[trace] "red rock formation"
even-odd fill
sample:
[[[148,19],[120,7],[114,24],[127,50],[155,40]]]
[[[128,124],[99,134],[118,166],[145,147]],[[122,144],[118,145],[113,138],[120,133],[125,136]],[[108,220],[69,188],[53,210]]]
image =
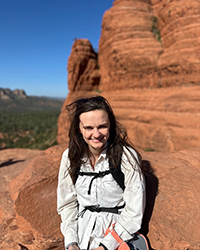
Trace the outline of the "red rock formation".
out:
[[[62,153],[66,147],[64,146],[54,147],[42,152],[32,161],[30,163],[25,170],[12,181],[9,184],[9,192],[15,204],[15,211],[16,217],[14,217],[17,223],[12,250],[13,249],[18,249],[17,244],[25,245],[30,250],[41,249],[45,250],[53,248],[58,249],[63,249],[62,237],[59,229],[60,219],[56,211],[56,198],[57,178],[58,170]],[[5,246],[6,242],[4,242]]]
[[[71,54],[68,60],[68,64],[67,68],[68,72],[68,86],[70,91],[75,91],[86,90],[88,91],[98,87],[100,77],[98,73],[98,69],[97,56],[93,49],[91,44],[90,43],[87,39],[77,39],[74,43],[72,49]]]
[[[106,92],[104,95],[110,102],[119,121],[127,128],[130,139],[136,146],[145,150],[149,150],[171,152],[180,150],[200,147],[200,86],[194,86],[192,87],[176,87],[153,89],[142,89],[114,91],[113,93]]]
[[[123,89],[139,87],[146,87],[153,86],[157,87],[159,82],[158,75],[159,71],[157,63],[159,57],[162,52],[162,45],[156,39],[152,31],[154,15],[149,0],[144,1],[144,0],[135,1],[131,0],[115,0],[113,7],[106,11],[103,17],[101,37],[99,44],[99,61],[101,76],[100,89],[104,90]]]
[[[187,86],[190,84],[200,84],[200,76],[199,65],[200,59],[199,55],[200,49],[199,36],[200,26],[198,21],[200,10],[200,3],[196,0],[191,1],[151,0],[116,0],[113,6],[104,14],[102,26],[102,32],[99,44],[98,62],[100,69],[92,70],[89,77],[85,72],[81,75],[80,67],[88,68],[82,52],[80,52],[80,60],[76,51],[77,46],[78,51],[85,51],[84,47],[89,48],[87,51],[93,51],[87,40],[86,46],[80,46],[81,40],[79,40],[74,44],[68,65],[69,75],[69,86],[70,92],[68,97],[64,104],[61,114],[58,121],[58,142],[62,143],[67,141],[68,128],[68,119],[66,111],[64,107],[77,97],[87,95],[93,95],[97,93],[93,92],[80,92],[95,89],[88,81],[101,78],[98,90],[109,99],[115,98],[120,93],[114,92],[118,89],[123,89],[124,96],[121,100],[120,106],[125,108],[123,103],[128,94],[131,103],[132,99],[129,93],[137,93],[138,97],[134,95],[137,100],[132,106],[138,105],[138,102],[142,102],[142,110],[137,112],[147,113],[150,108],[147,100],[155,100],[159,108],[159,103],[163,103],[163,107],[161,110],[163,119],[162,126],[156,121],[161,117],[161,113],[151,112],[148,113],[148,121],[144,122],[140,122],[140,127],[130,131],[130,137],[142,143],[138,146],[144,149],[148,147],[158,150],[171,151],[196,146],[199,142],[199,125],[194,125],[187,112],[188,106],[193,114],[193,108],[198,115],[199,102],[194,101],[193,94],[198,101],[199,96],[197,87],[197,93],[193,93],[193,89],[187,88],[185,91],[182,87],[179,92],[179,98],[173,98],[166,90],[150,91],[144,88],[141,92],[135,88],[142,87],[154,87],[152,88],[180,85]],[[191,120],[190,124],[186,123],[180,125],[176,125],[177,120],[170,112],[166,113],[166,107],[171,106],[171,112],[175,112],[176,116],[184,120]],[[178,114],[177,110],[180,102],[186,95],[188,99],[184,110]],[[125,118],[125,126],[130,127],[137,118],[133,116],[129,121]],[[162,43],[157,42],[159,27]],[[123,108],[119,109],[115,108],[116,114],[123,112]],[[172,126],[167,117],[169,115],[170,119],[175,119]],[[81,79],[81,84],[77,83],[77,79]],[[185,128],[189,134],[185,135]],[[173,94],[177,89],[171,90]],[[155,107],[151,101],[150,106]],[[146,95],[146,101],[142,96]],[[133,92],[129,91],[134,88]],[[99,67],[95,66],[92,69]]]
[[[189,84],[200,84],[200,2],[197,0],[186,1],[180,0],[173,1],[169,0],[151,0],[153,7],[155,15],[158,19],[158,26],[160,30],[161,37],[164,50],[158,61],[158,63],[160,70],[160,86],[171,86]]]
[[[152,218],[150,222],[149,233],[149,238],[153,248],[157,250],[171,249],[176,250],[185,250],[189,249],[194,250],[200,249],[200,233],[199,224],[200,218],[199,214],[200,200],[196,197],[199,197],[200,187],[200,148],[198,149],[181,151],[174,154],[160,153],[145,153],[144,158],[149,160],[155,170],[155,173],[158,178],[159,184],[158,196],[157,196]]]
[[[110,9],[106,11],[103,17],[102,30],[99,44],[98,63],[96,55],[89,41],[84,39],[78,40],[74,43],[68,65],[68,77],[69,91],[90,90],[94,89],[94,85],[98,87],[100,76],[101,78],[99,89],[104,90],[122,89],[140,87],[150,87],[171,86],[189,84],[199,84],[200,80],[200,75],[199,71],[200,65],[200,45],[199,41],[200,33],[200,4],[198,0],[187,1],[179,0],[174,1],[168,0],[115,0],[113,5]],[[159,30],[162,43],[158,42]]]
[[[156,194],[158,182],[159,182],[159,189],[154,208],[152,218],[149,224],[149,237],[152,247],[158,250],[167,250],[171,249],[175,250],[186,249],[196,250],[200,248],[199,234],[199,212],[200,201],[198,198],[200,190],[200,157],[199,148],[194,150],[186,150],[171,154],[167,153],[149,152],[142,152],[143,159],[150,162],[155,172],[150,171],[147,180],[147,209],[145,214],[148,221],[151,216],[151,212]],[[11,210],[12,204],[12,200],[9,206],[5,203],[1,203],[1,207],[4,211],[4,217],[8,219],[2,221],[0,228],[1,246],[5,249],[11,249],[15,250],[19,249],[18,244],[22,244],[30,250],[41,249],[46,250],[53,249],[63,249],[63,238],[59,229],[60,219],[56,211],[56,195],[57,177],[61,155],[66,146],[56,146],[42,152],[31,161],[23,172],[13,179],[12,177],[6,194],[11,196],[15,205],[15,212]],[[3,177],[10,179],[8,174]],[[6,211],[12,211],[8,215]],[[2,217],[0,208],[0,218]],[[16,155],[18,154],[18,150],[16,150]],[[1,167],[0,171],[4,170]]]

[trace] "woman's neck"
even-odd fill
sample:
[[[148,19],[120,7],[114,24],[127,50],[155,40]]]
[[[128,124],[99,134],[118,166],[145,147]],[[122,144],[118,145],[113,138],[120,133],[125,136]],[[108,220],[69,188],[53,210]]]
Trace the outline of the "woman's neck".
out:
[[[88,153],[88,154],[91,165],[94,170],[95,166],[95,165],[99,157],[101,152],[93,151],[93,153],[90,149]]]

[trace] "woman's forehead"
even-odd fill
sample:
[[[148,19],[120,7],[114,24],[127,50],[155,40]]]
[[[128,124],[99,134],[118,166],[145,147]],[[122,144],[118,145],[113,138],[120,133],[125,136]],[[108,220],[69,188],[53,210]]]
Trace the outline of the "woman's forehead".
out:
[[[83,123],[93,123],[100,122],[100,123],[104,122],[108,122],[109,120],[107,112],[103,110],[95,110],[91,111],[85,112],[80,115],[80,121]]]

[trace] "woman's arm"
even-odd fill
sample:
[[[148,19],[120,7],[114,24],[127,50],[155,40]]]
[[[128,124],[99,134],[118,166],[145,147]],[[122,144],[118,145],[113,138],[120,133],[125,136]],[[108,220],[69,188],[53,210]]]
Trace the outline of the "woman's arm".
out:
[[[67,149],[63,154],[60,166],[59,174],[58,178],[57,197],[57,209],[58,213],[61,217],[62,222],[61,223],[61,231],[64,236],[65,242],[65,246],[67,246],[71,244],[72,243],[78,243],[77,228],[77,222],[76,218],[78,211],[77,196],[76,191],[71,178],[68,171],[69,166],[68,151]]]
[[[122,212],[119,216],[119,218],[114,227],[114,229],[116,232],[122,239],[124,241],[131,239],[134,235],[141,227],[143,215],[145,207],[146,200],[145,189],[145,182],[144,177],[141,171],[140,167],[135,159],[137,159],[136,153],[132,148],[130,152],[126,149],[122,157],[122,164],[121,169],[124,174],[125,178],[125,188],[123,197],[126,204]],[[101,243],[105,246],[110,250],[117,248],[118,244],[110,233],[102,239]],[[134,154],[135,158],[131,155]]]

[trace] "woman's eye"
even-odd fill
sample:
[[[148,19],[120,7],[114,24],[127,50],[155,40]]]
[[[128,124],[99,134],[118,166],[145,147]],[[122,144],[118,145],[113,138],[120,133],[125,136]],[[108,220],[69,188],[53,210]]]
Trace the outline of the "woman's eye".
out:
[[[92,130],[92,127],[85,127],[86,130]]]
[[[99,127],[99,129],[103,129],[108,127],[105,125],[103,125]]]

